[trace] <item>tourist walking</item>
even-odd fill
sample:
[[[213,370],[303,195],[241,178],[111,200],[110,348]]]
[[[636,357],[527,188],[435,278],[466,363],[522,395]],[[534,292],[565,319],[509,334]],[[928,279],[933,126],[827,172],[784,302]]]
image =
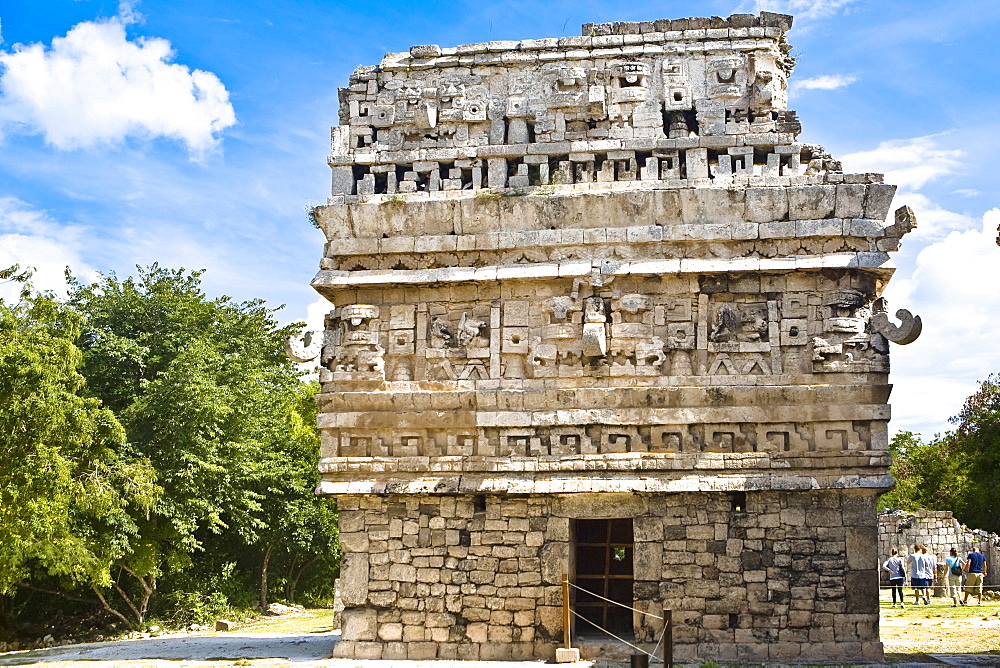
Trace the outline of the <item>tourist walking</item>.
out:
[[[910,579],[910,584],[914,594],[914,605],[919,604],[925,588],[923,576],[923,569],[922,550],[923,546],[916,543],[913,547],[913,552],[906,557],[906,564]]]
[[[976,594],[978,601],[978,605],[981,605],[982,597],[983,580],[988,574],[988,564],[986,559],[979,547],[973,547],[973,551],[969,554],[965,564],[965,569],[967,572],[964,596],[963,605],[967,604],[970,593]]]
[[[931,588],[936,577],[937,562],[933,554],[928,553],[926,547],[921,545],[920,563],[921,575],[924,587],[923,596],[925,605],[930,603]]]
[[[953,602],[953,607],[957,607],[960,603],[965,604],[960,601],[964,561],[958,555],[956,548],[951,548],[950,552],[950,556],[946,558],[947,572],[947,584],[948,596],[952,598]]]
[[[882,568],[886,570],[889,574],[889,584],[892,595],[892,607],[896,606],[897,593],[898,591],[899,607],[903,608],[905,603],[903,587],[905,583],[905,568],[903,560],[899,555],[898,549],[894,548],[891,551],[891,556],[883,563]]]

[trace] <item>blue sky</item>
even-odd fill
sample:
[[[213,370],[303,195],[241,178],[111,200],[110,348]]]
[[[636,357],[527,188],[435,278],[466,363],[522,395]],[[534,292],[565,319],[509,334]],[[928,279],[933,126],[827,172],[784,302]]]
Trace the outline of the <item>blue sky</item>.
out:
[[[1000,216],[997,164],[1000,159],[1000,70],[994,47],[1000,24],[1000,3],[991,1],[731,0],[632,2],[625,5],[588,1],[347,3],[312,0],[266,2],[259,0],[0,0],[0,267],[16,262],[37,267],[37,286],[59,290],[64,265],[86,279],[111,270],[127,276],[137,263],[204,268],[208,294],[285,304],[283,319],[316,319],[324,309],[308,285],[317,268],[323,237],[307,223],[305,207],[324,201],[329,192],[328,128],[337,122],[337,90],[356,66],[377,64],[385,52],[403,51],[413,44],[454,44],[579,34],[582,23],[778,11],[797,17],[789,38],[798,59],[789,107],[798,111],[804,127],[800,140],[823,145],[851,171],[878,171],[900,186],[895,205],[910,204],[920,222],[896,258],[899,268],[887,294],[891,309],[907,307],[924,318],[924,333],[916,343],[892,350],[893,430],[909,429],[929,436],[944,429],[978,381],[1000,368],[1000,290],[996,289],[1000,250],[995,243]]]

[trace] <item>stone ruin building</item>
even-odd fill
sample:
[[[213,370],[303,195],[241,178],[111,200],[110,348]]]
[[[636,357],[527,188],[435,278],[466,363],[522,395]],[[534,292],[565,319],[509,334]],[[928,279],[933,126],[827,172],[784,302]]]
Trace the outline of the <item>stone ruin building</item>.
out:
[[[973,547],[978,547],[987,559],[989,566],[984,582],[986,586],[993,587],[1000,583],[1000,536],[980,529],[970,529],[960,524],[951,511],[930,511],[921,509],[910,512],[898,509],[884,511],[878,515],[879,556],[883,560],[889,556],[891,549],[897,548],[902,556],[911,553],[914,545],[919,544],[925,545],[928,551],[936,557],[938,565],[933,591],[933,596],[946,596],[947,570],[945,560],[951,548],[955,548],[963,559],[971,552]],[[880,579],[883,585],[888,585],[888,573],[880,568]]]
[[[765,14],[584,26],[581,37],[489,42],[448,48],[417,46],[355,71],[340,95],[340,125],[332,130],[332,198],[313,212],[328,241],[313,287],[333,304],[323,335],[296,342],[298,358],[320,355],[321,494],[335,497],[341,514],[343,627],[336,656],[390,659],[552,657],[563,644],[562,577],[571,580],[575,644],[586,656],[634,650],[604,639],[608,631],[652,651],[670,609],[676,659],[746,660],[879,659],[876,497],[892,485],[887,444],[888,342],[909,343],[919,334],[920,320],[901,310],[891,322],[881,294],[894,269],[889,257],[915,222],[906,207],[885,223],[895,189],[876,174],[847,174],[820,146],[799,143],[800,122],[786,106],[791,16]]]

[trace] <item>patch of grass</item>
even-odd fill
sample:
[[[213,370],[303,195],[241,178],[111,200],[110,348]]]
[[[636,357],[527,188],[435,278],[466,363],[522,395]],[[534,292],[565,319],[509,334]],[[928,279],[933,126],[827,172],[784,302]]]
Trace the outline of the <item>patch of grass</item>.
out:
[[[994,601],[982,606],[975,605],[952,607],[952,599],[942,597],[932,598],[930,605],[919,605],[907,603],[904,609],[892,608],[887,592],[880,599],[880,635],[885,648],[887,661],[891,663],[930,662],[928,654],[1000,654],[1000,610]]]
[[[308,609],[300,613],[274,617],[264,616],[240,625],[238,630],[242,632],[269,633],[321,633],[333,631],[333,609]]]

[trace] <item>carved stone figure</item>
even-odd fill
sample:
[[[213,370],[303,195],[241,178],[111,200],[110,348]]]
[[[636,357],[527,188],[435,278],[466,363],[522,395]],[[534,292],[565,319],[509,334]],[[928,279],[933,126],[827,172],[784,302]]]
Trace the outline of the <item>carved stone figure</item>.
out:
[[[467,314],[463,313],[458,329],[457,341],[460,346],[468,346],[477,340],[486,326],[486,323],[467,316]]]

